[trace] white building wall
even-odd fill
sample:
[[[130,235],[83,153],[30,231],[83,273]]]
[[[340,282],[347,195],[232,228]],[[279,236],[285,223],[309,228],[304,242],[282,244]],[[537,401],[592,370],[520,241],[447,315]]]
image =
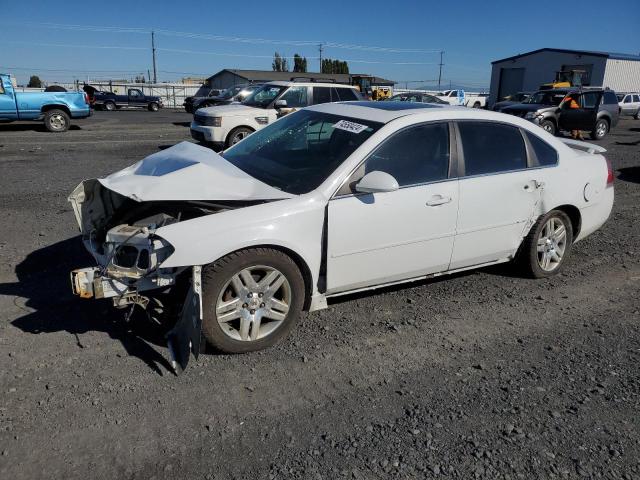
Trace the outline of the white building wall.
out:
[[[606,63],[606,69],[603,81],[603,86],[608,87],[617,92],[640,92],[640,61],[630,60],[626,60],[608,59]]]

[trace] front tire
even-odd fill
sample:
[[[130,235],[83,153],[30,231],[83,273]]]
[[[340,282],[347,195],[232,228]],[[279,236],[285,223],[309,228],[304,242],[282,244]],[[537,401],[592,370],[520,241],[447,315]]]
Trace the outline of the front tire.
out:
[[[553,135],[557,134],[556,133],[556,127],[553,121],[549,120],[545,120],[540,123],[540,127],[542,128],[549,133]]]
[[[159,106],[158,103],[154,102],[153,102],[149,104],[148,109],[149,111],[156,112],[159,110]]]
[[[559,210],[553,210],[539,218],[523,241],[517,259],[524,274],[533,278],[544,278],[557,274],[562,268],[570,253],[573,241],[573,230],[571,221],[565,213]]]
[[[253,133],[253,130],[247,127],[238,127],[230,132],[227,138],[226,143],[226,149],[234,145]]]
[[[609,130],[609,124],[605,119],[601,119],[597,121],[593,131],[591,133],[591,138],[594,140],[599,140],[605,137]]]
[[[48,111],[44,114],[44,124],[46,128],[49,132],[57,133],[67,131],[70,126],[70,118],[68,114],[62,110],[57,109],[53,109]]]
[[[239,251],[225,256],[206,268],[203,273],[203,333],[208,342],[217,350],[227,353],[242,353],[260,350],[276,344],[289,333],[296,323],[304,304],[305,286],[301,272],[293,260],[283,252],[267,248],[254,248]]]

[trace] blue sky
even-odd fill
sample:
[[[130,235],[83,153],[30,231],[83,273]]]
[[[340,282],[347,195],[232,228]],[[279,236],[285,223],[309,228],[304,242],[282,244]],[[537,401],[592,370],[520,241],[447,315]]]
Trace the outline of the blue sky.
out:
[[[332,1],[197,1],[179,2],[163,0],[126,2],[117,0],[107,2],[48,0],[25,2],[0,0],[0,70],[15,74],[22,83],[33,73],[48,81],[70,81],[76,78],[87,79],[129,78],[152,69],[149,30],[156,29],[158,80],[172,81],[188,75],[210,75],[224,68],[270,69],[272,53],[276,50],[289,57],[296,53],[309,57],[310,70],[318,69],[318,41],[334,45],[324,48],[324,56],[349,60],[351,72],[369,73],[399,81],[430,81],[438,78],[439,51],[444,50],[443,81],[477,87],[489,86],[490,61],[539,48],[547,47],[640,53],[640,0],[613,0],[605,4],[589,0],[571,3],[520,1],[399,2],[372,0],[366,2]]]

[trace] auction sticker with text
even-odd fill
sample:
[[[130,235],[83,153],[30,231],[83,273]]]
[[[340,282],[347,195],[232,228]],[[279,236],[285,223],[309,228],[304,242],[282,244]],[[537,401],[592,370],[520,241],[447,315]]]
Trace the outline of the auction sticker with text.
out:
[[[341,120],[332,126],[335,128],[358,134],[367,129],[368,126],[344,120]]]

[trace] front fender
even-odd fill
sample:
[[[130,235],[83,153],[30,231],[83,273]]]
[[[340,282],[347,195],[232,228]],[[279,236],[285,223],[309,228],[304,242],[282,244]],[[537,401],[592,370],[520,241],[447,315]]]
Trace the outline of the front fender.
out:
[[[230,253],[247,247],[272,245],[293,251],[306,263],[312,275],[313,285],[317,285],[322,253],[322,237],[326,200],[318,196],[304,196],[247,207],[214,214],[166,226],[157,230],[156,234],[171,244],[175,251],[160,267],[165,268],[209,264]]]

